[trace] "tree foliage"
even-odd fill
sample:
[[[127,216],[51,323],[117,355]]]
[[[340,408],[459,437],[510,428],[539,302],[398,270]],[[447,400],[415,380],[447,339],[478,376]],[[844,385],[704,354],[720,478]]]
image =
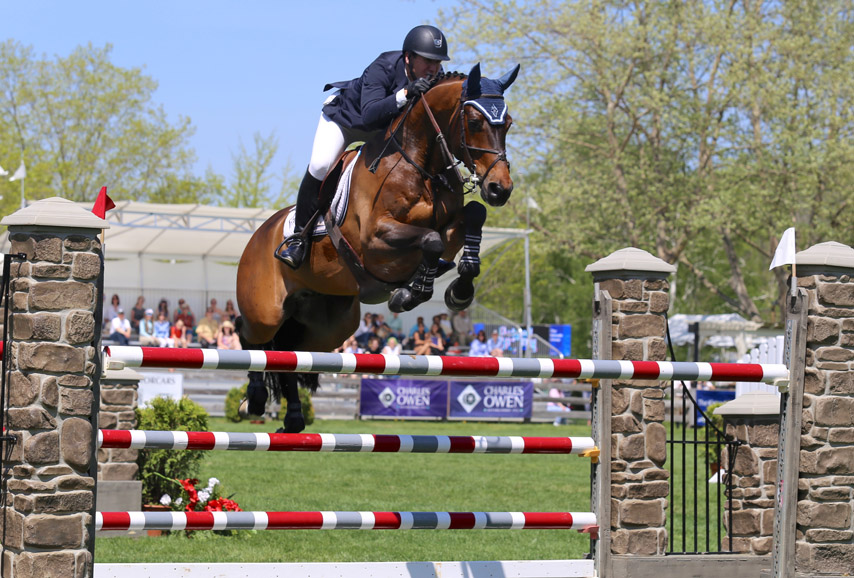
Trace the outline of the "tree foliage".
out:
[[[516,183],[514,215],[492,213],[498,220],[520,222],[526,193],[544,209],[532,214],[536,251],[553,256],[540,262],[564,263],[568,255],[589,262],[625,246],[638,246],[677,266],[677,300],[704,311],[731,310],[755,320],[777,321],[786,273],[766,271],[781,232],[794,224],[800,249],[825,240],[854,241],[852,193],[854,182],[854,119],[850,105],[854,92],[854,12],[849,1],[693,0],[666,3],[655,0],[490,1],[473,0],[443,16],[456,56],[488,61],[489,71],[522,62],[522,74],[508,97],[515,122],[510,145]],[[551,275],[548,266],[537,273]]]

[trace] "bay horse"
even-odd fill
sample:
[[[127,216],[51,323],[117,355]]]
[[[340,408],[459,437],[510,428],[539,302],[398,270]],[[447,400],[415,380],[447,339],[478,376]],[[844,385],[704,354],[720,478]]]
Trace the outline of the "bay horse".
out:
[[[329,235],[315,239],[303,267],[293,271],[273,256],[282,239],[284,222],[292,206],[277,212],[258,228],[246,246],[238,265],[237,298],[241,316],[238,327],[243,346],[282,351],[332,351],[354,333],[360,321],[360,302],[379,303],[387,300],[391,311],[407,311],[431,298],[441,258],[452,261],[461,248],[465,249],[458,267],[459,276],[446,291],[445,302],[451,310],[463,310],[474,298],[473,279],[479,275],[479,246],[487,209],[475,200],[464,204],[465,187],[479,186],[482,199],[491,206],[505,205],[513,188],[505,147],[506,135],[512,121],[502,94],[517,77],[519,65],[498,80],[481,77],[479,63],[468,74],[446,73],[432,79],[431,89],[409,103],[385,132],[366,142],[359,153],[347,152],[322,184],[321,197],[328,196],[346,166],[355,162],[350,179],[349,204],[343,223],[336,227],[330,211],[323,215]],[[300,432],[304,427],[297,386],[317,387],[316,374],[267,373],[265,382],[275,397],[287,396],[284,432]],[[259,375],[251,373],[247,395],[248,413],[263,413],[268,391]],[[465,177],[458,164],[463,164],[469,175]]]

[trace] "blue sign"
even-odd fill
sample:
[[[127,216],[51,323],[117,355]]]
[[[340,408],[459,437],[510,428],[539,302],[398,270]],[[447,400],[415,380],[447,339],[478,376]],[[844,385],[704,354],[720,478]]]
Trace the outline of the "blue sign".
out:
[[[450,412],[449,417],[468,419],[531,418],[533,404],[533,382],[510,382],[506,381],[486,382],[473,382],[451,381],[450,386]]]
[[[360,415],[365,416],[441,418],[446,417],[447,407],[448,383],[445,381],[400,379],[384,380],[363,378],[361,382],[360,395]]]
[[[695,395],[698,407],[704,412],[708,414],[707,409],[710,405],[717,403],[730,401],[735,399],[735,390],[696,390]],[[695,410],[696,416],[695,427],[705,427],[706,421],[700,411]]]
[[[571,357],[571,325],[567,324],[554,324],[549,326],[549,341],[550,345],[560,352],[565,357]]]

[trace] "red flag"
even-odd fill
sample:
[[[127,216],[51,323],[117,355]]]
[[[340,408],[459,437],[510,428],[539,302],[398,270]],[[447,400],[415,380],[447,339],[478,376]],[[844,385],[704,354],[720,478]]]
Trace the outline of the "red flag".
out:
[[[105,219],[106,212],[116,206],[112,199],[107,194],[107,188],[105,185],[100,191],[97,199],[92,210],[95,215],[102,219]]]

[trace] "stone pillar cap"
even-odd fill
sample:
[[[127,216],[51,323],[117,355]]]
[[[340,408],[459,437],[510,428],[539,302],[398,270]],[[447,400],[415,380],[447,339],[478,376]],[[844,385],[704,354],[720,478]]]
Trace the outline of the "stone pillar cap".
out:
[[[714,410],[714,415],[731,416],[764,415],[779,415],[780,411],[780,399],[776,394],[772,393],[756,391],[752,391],[743,394],[734,400],[727,402]]]
[[[72,201],[58,197],[53,197],[38,201],[3,218],[0,225],[11,226],[33,226],[56,227],[78,229],[96,229],[101,230],[111,228],[107,222]]]
[[[841,243],[831,241],[814,245],[811,247],[796,254],[796,264],[798,268],[797,272],[807,275],[811,275],[823,272],[837,272],[841,269],[854,269],[854,249]]]
[[[142,380],[143,376],[139,373],[129,368],[124,368],[119,370],[109,369],[104,370],[103,374],[102,381],[117,382],[138,382]]]
[[[617,251],[587,266],[584,271],[592,273],[595,279],[613,276],[608,274],[618,273],[618,277],[648,277],[663,278],[676,271],[676,267],[654,256],[645,250],[629,247]]]

